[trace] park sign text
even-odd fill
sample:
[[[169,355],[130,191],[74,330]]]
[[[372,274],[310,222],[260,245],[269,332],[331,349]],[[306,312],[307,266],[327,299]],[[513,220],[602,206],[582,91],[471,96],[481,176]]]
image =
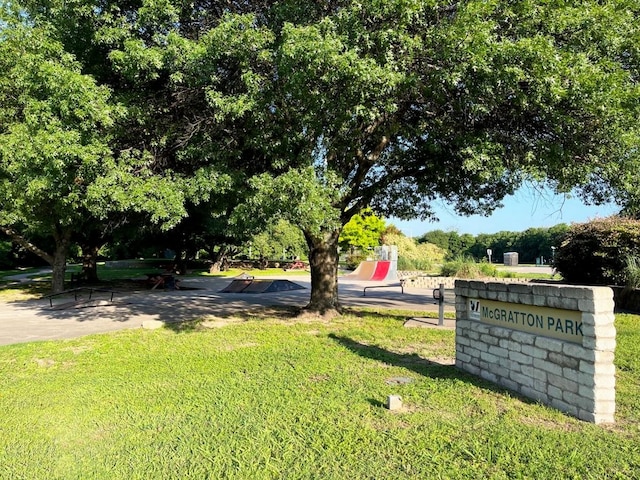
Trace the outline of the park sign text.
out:
[[[565,341],[581,344],[584,336],[581,312],[577,311],[511,303],[481,299],[469,299],[469,307],[470,319],[489,324],[553,338]]]

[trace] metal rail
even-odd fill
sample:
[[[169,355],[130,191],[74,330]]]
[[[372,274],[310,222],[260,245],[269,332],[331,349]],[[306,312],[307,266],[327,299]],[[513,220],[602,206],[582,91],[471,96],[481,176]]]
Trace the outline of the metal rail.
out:
[[[391,288],[400,287],[401,289],[401,293],[404,294],[404,282],[400,282],[400,284],[396,285],[382,285],[370,286],[364,287],[363,292],[363,296],[366,296],[366,293],[367,289],[382,288]]]
[[[53,298],[63,295],[74,293],[74,301],[78,301],[78,294],[82,291],[89,291],[89,300],[91,300],[94,292],[110,293],[110,302],[113,302],[113,297],[116,292],[114,291],[105,289],[88,287],[78,287],[80,288],[69,289],[62,292],[55,293],[46,295],[43,298],[49,299],[50,305],[53,308]]]

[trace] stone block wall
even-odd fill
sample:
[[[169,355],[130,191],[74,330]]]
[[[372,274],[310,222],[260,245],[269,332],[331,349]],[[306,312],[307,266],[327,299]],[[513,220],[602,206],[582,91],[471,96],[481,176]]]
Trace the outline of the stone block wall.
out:
[[[419,272],[411,272],[399,271],[398,274],[399,279],[403,282],[405,287],[410,288],[435,289],[439,287],[440,284],[444,284],[445,288],[450,289],[454,288],[456,279],[453,277],[441,277],[424,275]],[[518,278],[491,278],[487,281],[518,283],[529,283],[530,279]]]
[[[553,407],[583,420],[595,423],[610,423],[614,421],[615,407],[615,379],[614,354],[616,339],[613,310],[614,306],[612,289],[605,287],[581,287],[561,285],[515,284],[457,280],[455,284],[456,300],[456,366],[465,371]]]

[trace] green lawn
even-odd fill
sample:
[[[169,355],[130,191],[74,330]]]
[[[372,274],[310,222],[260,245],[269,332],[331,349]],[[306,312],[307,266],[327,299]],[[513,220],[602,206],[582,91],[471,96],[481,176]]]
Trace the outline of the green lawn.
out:
[[[601,427],[579,421],[516,396],[437,362],[454,356],[454,332],[403,328],[404,314],[355,312],[332,321],[302,321],[254,316],[234,320],[224,327],[210,328],[206,321],[173,329],[127,331],[72,340],[0,347],[0,478],[15,479],[219,479],[308,478],[339,479],[525,478],[628,479],[640,477],[640,316],[618,315],[618,420],[615,426]],[[390,413],[383,405],[390,394],[402,395],[405,410]]]

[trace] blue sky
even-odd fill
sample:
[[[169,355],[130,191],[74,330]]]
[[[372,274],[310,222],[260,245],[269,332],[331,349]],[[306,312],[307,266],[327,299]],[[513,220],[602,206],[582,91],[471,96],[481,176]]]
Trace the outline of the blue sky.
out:
[[[419,236],[429,231],[439,229],[446,231],[455,231],[460,234],[469,233],[475,235],[482,233],[494,233],[500,231],[511,231],[518,232],[534,227],[550,227],[560,223],[584,222],[594,218],[610,216],[617,213],[620,208],[614,204],[610,204],[598,206],[587,206],[578,197],[566,198],[553,194],[549,191],[534,190],[530,187],[524,187],[504,200],[504,207],[495,211],[490,217],[475,216],[463,217],[456,215],[452,208],[441,201],[433,205],[440,222],[427,222],[418,220],[406,221],[390,218],[387,223],[392,223],[408,236]]]

